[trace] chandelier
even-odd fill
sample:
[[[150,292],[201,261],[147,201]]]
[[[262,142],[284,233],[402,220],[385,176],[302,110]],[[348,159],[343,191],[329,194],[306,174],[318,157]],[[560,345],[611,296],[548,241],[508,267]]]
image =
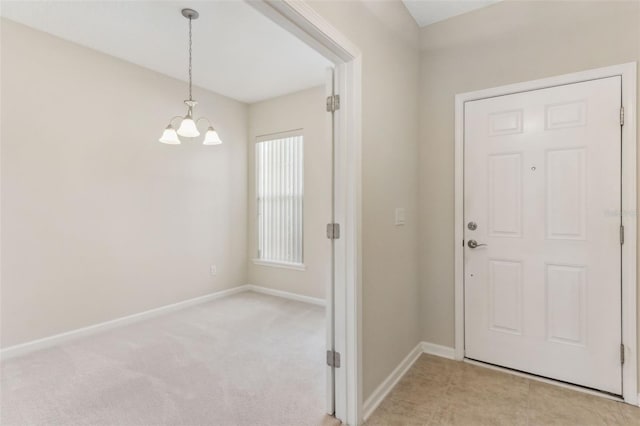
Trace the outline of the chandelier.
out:
[[[189,99],[183,102],[187,107],[187,113],[184,117],[180,116],[173,117],[170,121],[159,140],[159,142],[167,144],[176,145],[181,143],[179,136],[187,138],[194,138],[201,135],[196,125],[202,120],[205,120],[209,125],[203,141],[203,145],[218,145],[222,143],[217,132],[206,117],[201,117],[196,120],[193,117],[193,108],[197,105],[197,101],[193,100],[192,95],[192,20],[199,18],[199,13],[192,9],[184,8],[181,12],[184,17],[188,19],[189,23],[189,42],[188,46],[189,58],[188,66],[189,84]],[[172,126],[175,119],[182,119],[177,130]]]

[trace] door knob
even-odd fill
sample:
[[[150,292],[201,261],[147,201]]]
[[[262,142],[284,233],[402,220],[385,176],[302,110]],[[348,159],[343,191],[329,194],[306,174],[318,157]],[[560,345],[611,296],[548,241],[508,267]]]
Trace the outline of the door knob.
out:
[[[469,240],[467,245],[468,245],[469,248],[474,249],[481,246],[487,246],[487,244],[479,244],[477,241],[473,240]]]

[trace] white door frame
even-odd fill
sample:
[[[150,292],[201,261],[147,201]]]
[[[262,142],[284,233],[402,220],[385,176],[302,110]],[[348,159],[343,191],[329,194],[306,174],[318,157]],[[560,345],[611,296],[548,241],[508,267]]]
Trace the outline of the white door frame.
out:
[[[622,129],[622,221],[625,231],[625,239],[622,249],[622,341],[625,346],[625,361],[622,372],[623,398],[628,404],[638,405],[637,372],[638,349],[637,342],[637,307],[636,252],[637,228],[636,155],[637,127],[636,118],[636,63],[634,62],[532,81],[459,94],[455,98],[455,287],[455,359],[464,360],[464,201],[464,103],[470,101],[598,79],[615,76],[622,76],[622,103],[625,112],[624,125]]]
[[[334,167],[335,171],[334,188],[334,213],[336,223],[340,224],[340,238],[334,242],[334,316],[334,349],[341,354],[341,367],[335,370],[335,416],[345,424],[359,425],[362,420],[362,327],[361,302],[362,298],[361,267],[361,174],[360,170],[361,146],[361,72],[362,56],[360,50],[306,3],[293,0],[245,0],[251,5],[273,21],[299,38],[335,64],[335,92],[340,95],[340,108],[334,115]]]

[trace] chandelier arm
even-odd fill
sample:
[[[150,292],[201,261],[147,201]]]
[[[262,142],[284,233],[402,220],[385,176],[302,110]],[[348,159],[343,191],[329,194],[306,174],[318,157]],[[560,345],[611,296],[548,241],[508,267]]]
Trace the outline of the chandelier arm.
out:
[[[206,120],[206,121],[209,126],[209,127],[213,127],[212,124],[209,119],[203,116],[203,117],[198,118],[196,121],[196,126],[200,121],[201,120]]]
[[[172,117],[169,121],[169,125],[173,126],[171,125],[173,125],[173,121],[177,118],[183,119],[182,118],[184,117],[180,116],[176,116]]]

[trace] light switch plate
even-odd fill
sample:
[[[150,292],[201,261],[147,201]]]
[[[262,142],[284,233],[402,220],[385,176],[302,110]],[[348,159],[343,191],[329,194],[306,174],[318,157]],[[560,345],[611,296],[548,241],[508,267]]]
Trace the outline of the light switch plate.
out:
[[[395,211],[395,225],[398,226],[404,225],[406,221],[406,213],[404,208],[396,208]]]

